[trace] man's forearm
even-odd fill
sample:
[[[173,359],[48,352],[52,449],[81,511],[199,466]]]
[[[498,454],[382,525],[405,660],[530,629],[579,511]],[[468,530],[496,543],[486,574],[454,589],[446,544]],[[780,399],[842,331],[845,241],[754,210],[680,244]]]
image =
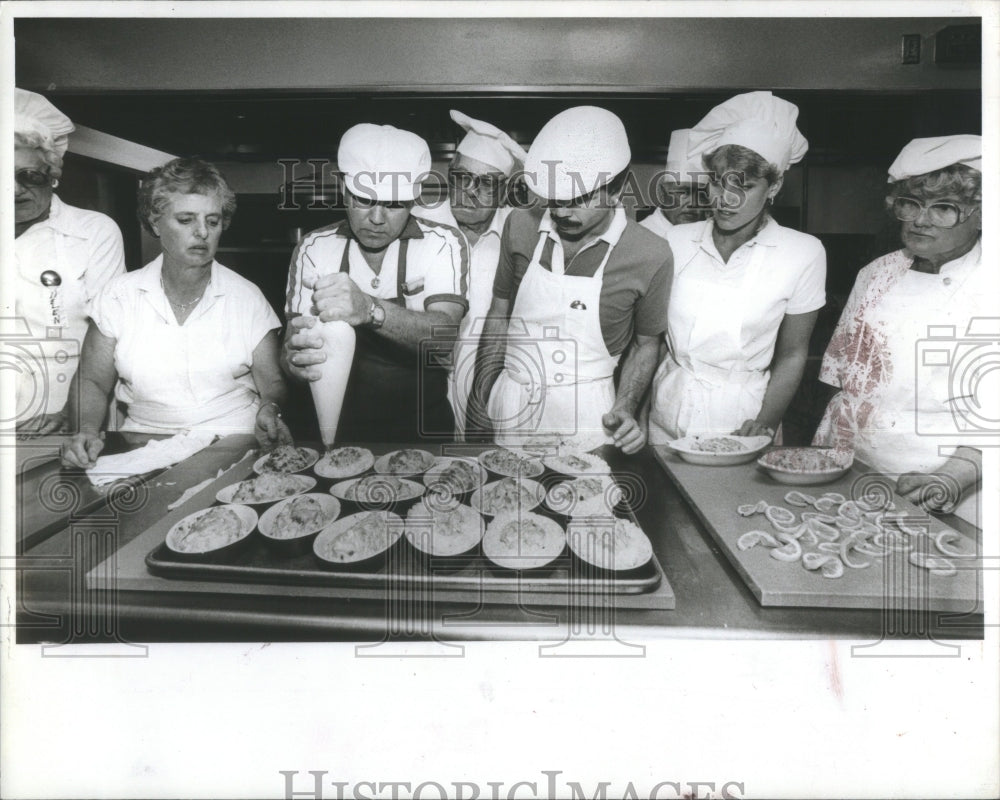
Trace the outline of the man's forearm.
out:
[[[618,390],[613,408],[634,417],[658,364],[659,352],[659,341],[651,337],[649,341],[634,344],[628,354],[622,367]]]
[[[386,313],[384,325],[377,330],[378,334],[396,343],[415,350],[419,349],[422,342],[434,341],[436,351],[439,345],[443,347],[452,347],[457,335],[458,323],[443,312],[435,310],[415,311],[401,307],[389,302],[381,302]]]

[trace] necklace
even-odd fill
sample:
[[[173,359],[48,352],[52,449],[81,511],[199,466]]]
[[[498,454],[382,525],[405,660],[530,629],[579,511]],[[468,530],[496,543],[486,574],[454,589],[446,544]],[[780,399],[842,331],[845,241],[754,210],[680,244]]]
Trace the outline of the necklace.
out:
[[[170,304],[184,311],[198,303],[202,298],[207,287],[207,282],[200,294],[194,299],[186,303],[181,303],[170,298],[168,294],[161,273],[160,280],[161,287]]]

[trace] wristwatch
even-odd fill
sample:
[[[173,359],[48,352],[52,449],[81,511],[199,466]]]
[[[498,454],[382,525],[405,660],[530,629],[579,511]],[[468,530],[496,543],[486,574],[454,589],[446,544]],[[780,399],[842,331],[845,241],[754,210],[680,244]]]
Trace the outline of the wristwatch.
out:
[[[369,311],[369,317],[368,324],[370,328],[375,329],[381,328],[385,321],[385,308],[373,297]]]

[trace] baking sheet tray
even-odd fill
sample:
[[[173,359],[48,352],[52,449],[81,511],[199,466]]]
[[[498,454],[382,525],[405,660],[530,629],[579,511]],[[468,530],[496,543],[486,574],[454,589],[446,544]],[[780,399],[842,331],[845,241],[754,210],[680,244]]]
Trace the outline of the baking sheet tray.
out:
[[[930,571],[910,565],[905,554],[878,559],[854,553],[854,558],[872,562],[866,569],[845,568],[842,578],[824,578],[819,571],[807,571],[800,562],[782,562],[771,557],[769,549],[760,545],[743,552],[735,544],[742,533],[753,530],[775,531],[762,514],[743,518],[735,511],[739,505],[761,501],[788,508],[797,514],[814,509],[790,507],[784,496],[794,489],[817,497],[825,492],[839,492],[848,498],[875,479],[883,486],[888,482],[854,468],[842,478],[828,484],[796,487],[777,483],[753,463],[728,467],[692,465],[666,447],[655,447],[656,457],[762,606],[790,606],[881,609],[982,613],[981,559],[949,559],[959,571],[952,577],[930,575]],[[931,535],[948,528],[943,522],[922,512],[907,501],[894,495],[895,510],[919,518]],[[976,542],[964,536],[961,550],[980,552]],[[803,545],[804,550],[817,548]]]
[[[675,596],[655,556],[642,568],[620,575],[598,574],[566,551],[548,568],[518,573],[498,568],[481,556],[472,556],[428,559],[418,553],[404,538],[393,547],[388,564],[369,572],[322,569],[311,552],[291,557],[275,552],[256,530],[247,548],[219,563],[178,560],[163,544],[169,527],[190,513],[213,504],[217,490],[252,475],[252,458],[227,473],[119,551],[113,573],[105,563],[88,574],[88,586],[108,586],[114,573],[117,590],[182,591],[385,600],[399,595],[442,602],[485,603],[505,605],[565,606],[571,602],[586,604],[612,604],[617,608],[674,609]],[[334,481],[319,477],[315,492],[325,492]],[[345,502],[341,512],[342,517],[360,510]],[[411,502],[390,509],[404,515]],[[540,507],[535,511],[566,521]],[[623,508],[620,515],[636,520]],[[546,483],[561,479],[553,475]],[[261,513],[266,506],[254,506]]]

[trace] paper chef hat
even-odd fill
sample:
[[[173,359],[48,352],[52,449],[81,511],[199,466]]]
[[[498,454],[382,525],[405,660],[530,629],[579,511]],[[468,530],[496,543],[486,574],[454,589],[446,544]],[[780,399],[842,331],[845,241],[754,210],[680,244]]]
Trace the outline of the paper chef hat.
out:
[[[517,163],[523,163],[527,155],[526,151],[506,133],[490,123],[473,119],[457,110],[451,110],[450,115],[453,121],[468,132],[457,147],[457,152],[492,166],[510,176]]]
[[[688,156],[699,157],[726,145],[739,145],[754,151],[783,172],[792,164],[801,161],[808,149],[808,143],[796,127],[798,107],[763,90],[738,95],[713,108],[691,131]]]
[[[344,174],[347,189],[354,195],[389,202],[406,202],[414,200],[420,195],[422,181],[426,178],[431,167],[431,158],[428,145],[419,135],[390,126],[364,123],[354,126],[344,133],[338,148],[338,166]]]
[[[678,181],[684,183],[697,182],[706,177],[704,168],[699,157],[689,158],[688,153],[691,129],[677,129],[671,133],[668,149],[665,170],[669,173],[668,180],[673,180],[676,174]]]
[[[890,183],[911,177],[928,173],[959,163],[964,164],[981,172],[982,160],[982,137],[977,135],[954,135],[948,136],[914,139],[905,146],[888,170]]]
[[[55,107],[50,101],[38,94],[17,88],[15,92],[15,131],[24,132],[34,131],[42,135],[47,143],[62,159],[68,147],[69,134],[74,131],[75,127],[69,118]]]
[[[608,182],[627,167],[632,157],[624,125],[616,115],[602,108],[591,106],[581,106],[568,109],[555,116],[542,128],[529,149],[524,167],[526,184],[538,196],[547,200],[567,201],[588,194]]]

